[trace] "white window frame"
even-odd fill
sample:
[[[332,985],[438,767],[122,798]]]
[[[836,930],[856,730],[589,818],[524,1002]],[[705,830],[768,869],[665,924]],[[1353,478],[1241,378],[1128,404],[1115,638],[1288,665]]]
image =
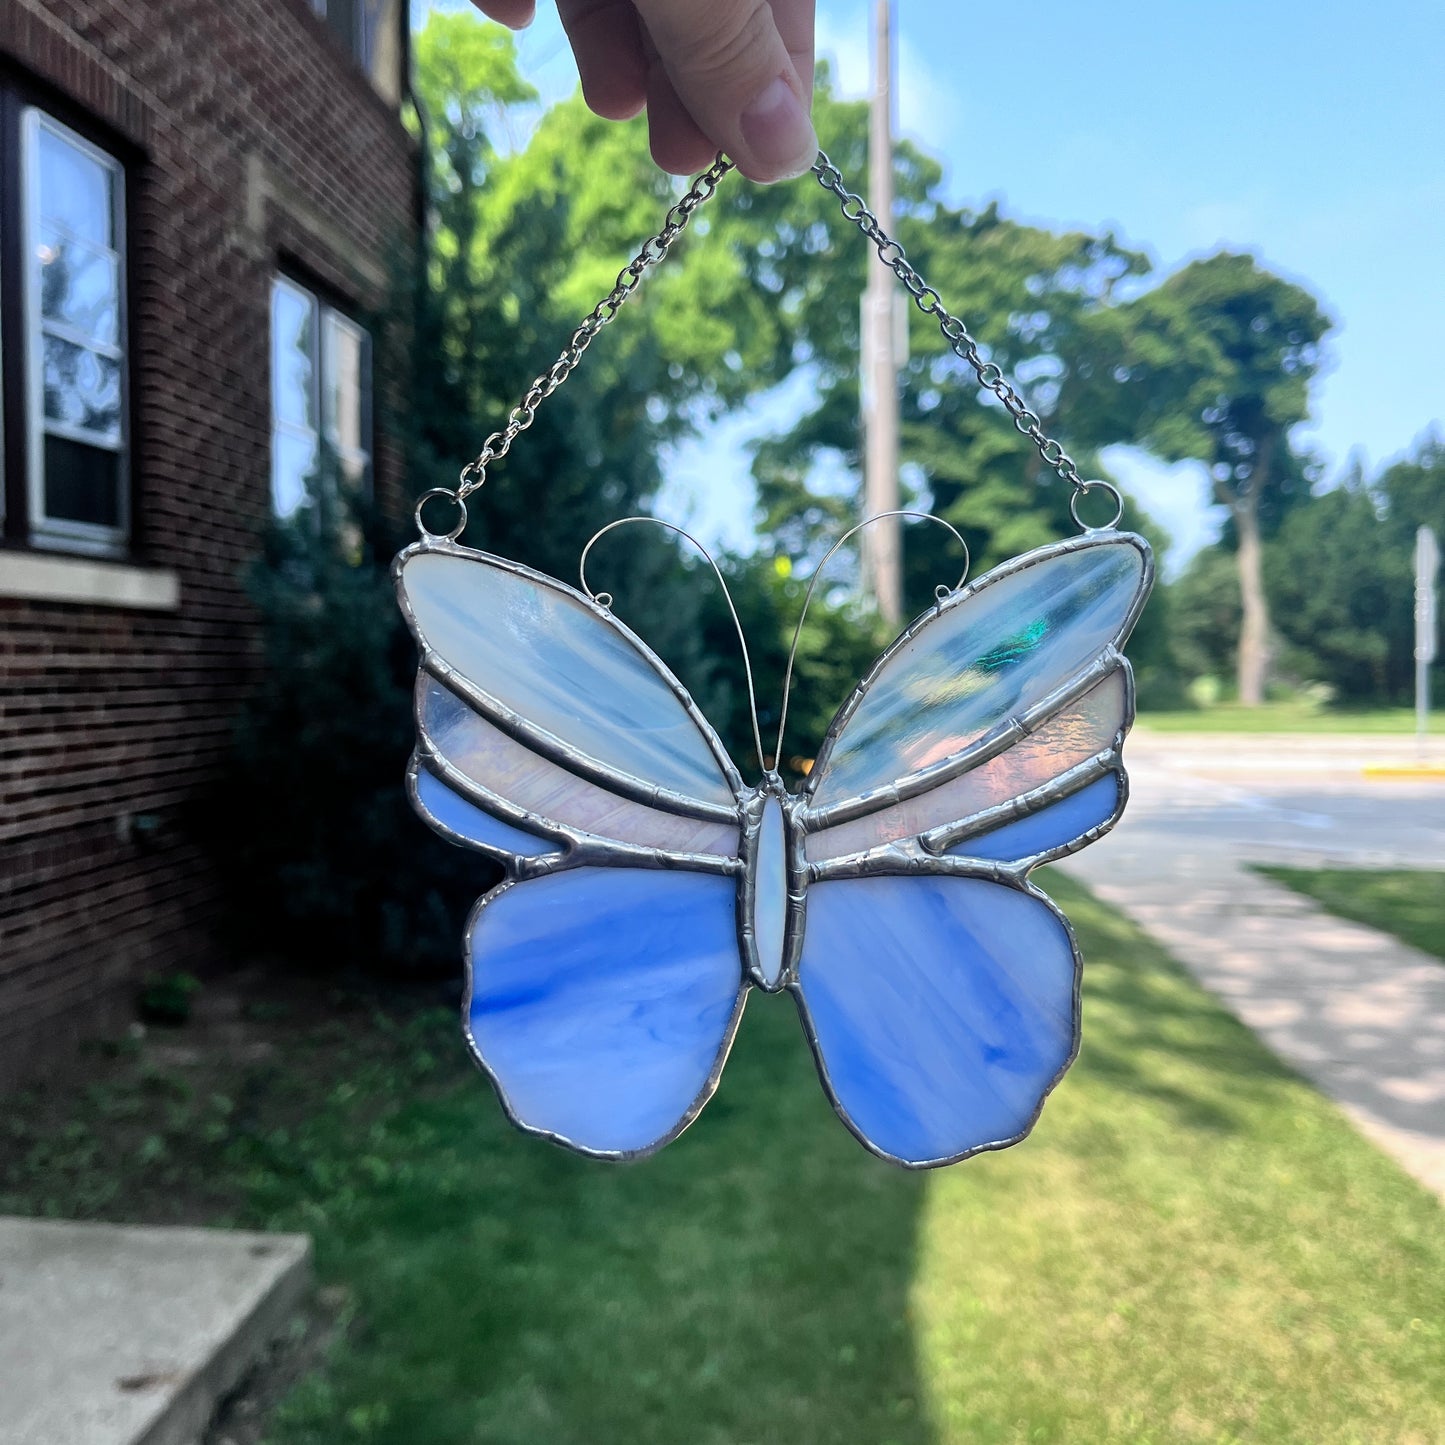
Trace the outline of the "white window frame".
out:
[[[278,433],[312,439],[318,464],[323,462],[328,451],[337,459],[362,462],[360,497],[370,499],[374,485],[374,434],[373,337],[368,329],[341,310],[326,303],[317,293],[286,273],[273,274],[269,310],[271,381],[271,467],[269,481],[270,512],[273,518],[284,518],[277,508],[276,477],[277,450],[275,443]],[[317,424],[314,429],[280,419],[277,407],[275,296],[284,290],[306,305],[312,318],[315,350],[311,372],[311,408]],[[362,443],[361,448],[344,448],[341,443],[331,405],[332,383],[337,363],[335,335],[338,329],[360,338],[361,372],[359,378]],[[338,479],[322,476],[323,498]]]
[[[126,553],[131,532],[131,459],[125,169],[116,158],[36,106],[25,107],[21,128],[21,233],[19,251],[22,268],[26,361],[29,542],[34,546],[113,556]],[[43,319],[33,259],[39,236],[40,211],[39,138],[44,129],[106,169],[111,175],[111,221],[118,272],[118,341],[113,347],[80,337],[65,338],[65,329]],[[44,338],[47,330],[118,362],[120,371],[120,437],[117,444],[81,429],[48,420],[44,414]],[[50,434],[117,455],[118,523],[114,526],[48,517],[45,511],[45,439]]]

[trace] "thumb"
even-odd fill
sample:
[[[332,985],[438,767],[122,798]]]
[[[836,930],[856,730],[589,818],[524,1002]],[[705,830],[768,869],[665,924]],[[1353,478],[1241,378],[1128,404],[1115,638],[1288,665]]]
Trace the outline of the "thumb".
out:
[[[812,77],[805,83],[778,27],[773,7],[764,0],[634,0],[676,96],[709,140],[730,156],[749,179],[769,181],[800,175],[812,165],[819,145],[808,114]],[[811,23],[804,52],[800,50],[800,59],[812,61]],[[795,0],[784,0],[790,11],[798,8]]]

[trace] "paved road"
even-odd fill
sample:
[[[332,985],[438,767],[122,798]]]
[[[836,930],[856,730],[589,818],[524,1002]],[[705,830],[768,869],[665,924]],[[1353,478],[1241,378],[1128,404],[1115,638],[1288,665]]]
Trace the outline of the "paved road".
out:
[[[1147,832],[1174,837],[1187,849],[1222,848],[1254,861],[1299,862],[1302,866],[1445,867],[1445,779],[1412,780],[1365,770],[1409,766],[1417,757],[1414,739],[1380,738],[1177,736],[1139,732],[1125,746],[1132,784],[1131,805],[1120,836]],[[1432,760],[1445,764],[1445,749],[1436,744]]]
[[[1115,832],[1064,865],[1151,933],[1286,1061],[1310,1078],[1413,1174],[1445,1199],[1445,964],[1374,930],[1340,920],[1248,869],[1252,861],[1324,866],[1422,867],[1445,871],[1445,780],[1411,780],[1366,774],[1363,768],[1409,764],[1416,755],[1409,739],[1193,737],[1139,734],[1126,747],[1133,788],[1130,810]]]

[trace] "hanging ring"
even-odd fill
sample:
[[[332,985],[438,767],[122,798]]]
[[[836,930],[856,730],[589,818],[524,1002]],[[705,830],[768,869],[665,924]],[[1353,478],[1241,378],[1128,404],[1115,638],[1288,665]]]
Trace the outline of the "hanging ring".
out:
[[[1115,529],[1124,514],[1124,502],[1120,491],[1112,484],[1104,480],[1096,479],[1084,482],[1074,490],[1069,503],[1070,515],[1077,526],[1084,532],[1109,531]],[[1082,498],[1095,490],[1103,491],[1113,499],[1115,509],[1111,518],[1106,522],[1099,524],[1086,523],[1079,515],[1078,507]]]
[[[424,542],[455,541],[467,525],[468,516],[465,502],[454,491],[439,487],[427,490],[419,498],[414,510],[414,519]],[[437,498],[446,498],[457,508],[457,519],[449,531],[435,532],[428,528],[423,519],[423,510],[427,502]]]

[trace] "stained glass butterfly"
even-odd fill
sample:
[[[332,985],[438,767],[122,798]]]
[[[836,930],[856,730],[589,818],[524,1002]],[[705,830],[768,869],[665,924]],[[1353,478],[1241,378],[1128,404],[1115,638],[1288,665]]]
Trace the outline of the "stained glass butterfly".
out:
[[[1068,921],[1027,875],[1098,837],[1117,821],[1128,793],[1120,746],[1133,718],[1133,675],[1120,650],[1153,583],[1152,555],[1140,536],[1103,530],[1030,552],[941,597],[886,650],[835,717],[801,793],[789,794],[775,772],[749,787],[712,728],[672,673],[635,634],[590,596],[520,565],[431,536],[396,559],[398,595],[421,650],[410,788],[417,810],[442,835],[504,864],[507,877],[475,906],[466,928],[468,1042],[514,1124],[588,1155],[616,1160],[649,1154],[677,1137],[713,1094],[751,988],[792,993],[826,1092],[844,1123],[875,1155],[910,1168],[942,1165],[1021,1140],[1078,1050],[1080,958]]]

